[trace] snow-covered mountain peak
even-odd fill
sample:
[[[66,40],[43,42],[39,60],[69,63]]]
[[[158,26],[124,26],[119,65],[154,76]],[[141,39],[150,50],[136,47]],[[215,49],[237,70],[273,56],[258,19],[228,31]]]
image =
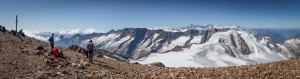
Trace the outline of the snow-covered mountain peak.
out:
[[[232,29],[241,30],[243,29],[236,25],[215,25],[211,24],[207,25],[196,25],[192,24],[188,26],[176,27],[157,27],[147,28],[150,30],[163,30],[169,32],[184,32],[188,30],[205,30],[220,29]]]
[[[263,63],[281,60],[295,56],[300,56],[300,54],[292,54],[288,52],[298,52],[298,48],[300,48],[298,41],[292,40],[286,41],[286,44],[278,44],[272,41],[273,37],[262,36],[258,32],[254,33],[243,29],[238,26],[234,25],[189,25],[189,26],[173,28],[168,27],[144,28],[127,28],[116,30],[112,30],[108,32],[104,33],[76,34],[71,37],[67,38],[62,38],[55,43],[58,45],[67,47],[75,44],[81,46],[85,46],[89,40],[93,40],[96,48],[103,49],[114,54],[120,55],[124,59],[139,59],[146,58],[141,62],[142,64],[157,61],[169,64],[165,66],[172,66],[172,64],[182,67],[182,65],[174,64],[174,61],[159,61],[165,59],[181,59],[176,61],[180,61],[184,62],[193,63],[195,67],[218,66],[241,65],[250,64]],[[184,66],[192,66],[188,64]],[[44,33],[47,35],[50,33]]]
[[[195,25],[191,24],[191,25],[185,27],[181,27],[181,28],[192,29],[202,30],[203,29],[241,29],[239,26],[235,25],[216,25],[212,24],[206,25]]]

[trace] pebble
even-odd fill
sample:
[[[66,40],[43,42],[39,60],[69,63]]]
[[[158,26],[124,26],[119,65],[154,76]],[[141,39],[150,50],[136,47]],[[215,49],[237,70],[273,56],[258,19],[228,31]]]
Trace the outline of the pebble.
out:
[[[80,69],[85,69],[84,65],[82,64],[78,64],[77,68]]]
[[[71,66],[73,67],[77,67],[77,64],[76,63],[72,63]]]

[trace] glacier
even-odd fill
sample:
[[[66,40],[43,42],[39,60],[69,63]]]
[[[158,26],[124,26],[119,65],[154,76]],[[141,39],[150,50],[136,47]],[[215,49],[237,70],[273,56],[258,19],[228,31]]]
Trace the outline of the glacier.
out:
[[[130,60],[131,63],[136,62],[143,64],[146,64],[154,62],[161,62],[165,64],[165,66],[170,67],[214,67],[231,66],[235,66],[251,64],[255,64],[271,62],[283,60],[284,60],[288,59],[281,54],[282,53],[277,53],[270,50],[267,47],[256,41],[255,37],[247,32],[243,31],[240,31],[230,30],[226,32],[220,32],[213,34],[211,38],[206,43],[202,44],[193,44],[190,48],[186,48],[181,51],[176,52],[160,53],[153,53],[146,57],[138,60]],[[230,40],[230,35],[232,34],[234,35],[241,34],[242,38],[246,40],[247,46],[248,44],[251,49],[252,53],[248,55],[244,55],[238,52],[236,47],[234,48]],[[233,52],[236,57],[231,56],[227,54],[226,54],[224,46],[229,46],[230,49],[231,47]],[[223,38],[223,42],[219,40]]]
[[[89,40],[93,40],[95,44],[96,48],[105,50],[114,55],[122,58],[120,59],[127,59],[128,63],[133,63],[137,62],[141,64],[148,64],[154,62],[160,62],[164,63],[168,67],[211,67],[234,66],[265,63],[278,61],[285,60],[296,57],[300,56],[299,48],[300,48],[298,39],[291,39],[280,42],[276,41],[275,43],[272,39],[274,38],[274,34],[269,34],[265,33],[262,35],[260,33],[262,32],[254,32],[257,31],[266,31],[264,30],[250,30],[233,25],[190,25],[190,26],[174,28],[127,28],[116,30],[111,30],[105,33],[75,34],[69,37],[59,38],[54,42],[58,45],[62,46],[67,47],[71,45],[78,45],[83,47],[87,44]],[[37,34],[29,33],[31,36],[43,39],[40,35],[44,34]],[[270,35],[272,36],[264,36],[263,35]],[[284,38],[280,38],[281,41]]]

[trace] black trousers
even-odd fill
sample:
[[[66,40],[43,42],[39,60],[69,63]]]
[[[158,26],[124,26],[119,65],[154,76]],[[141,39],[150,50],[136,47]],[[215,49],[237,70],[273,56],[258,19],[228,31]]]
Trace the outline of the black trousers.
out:
[[[54,48],[54,44],[52,44],[50,43],[52,50]]]
[[[93,61],[93,50],[89,50],[88,53],[88,58],[90,63],[94,62]]]

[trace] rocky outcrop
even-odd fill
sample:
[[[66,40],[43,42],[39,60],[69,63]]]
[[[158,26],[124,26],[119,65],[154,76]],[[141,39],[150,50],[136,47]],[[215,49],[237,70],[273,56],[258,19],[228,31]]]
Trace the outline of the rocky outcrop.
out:
[[[163,63],[159,62],[155,62],[148,64],[151,66],[161,67],[165,67],[165,65]]]
[[[72,45],[67,48],[74,51],[75,51],[79,53],[83,53],[86,54],[87,52],[87,50],[77,45]]]
[[[237,36],[238,43],[239,47],[240,45],[239,52],[245,55],[247,55],[251,54],[251,51],[248,46],[245,42],[245,41],[240,35],[239,33]]]
[[[174,48],[169,51],[175,51],[176,52],[184,50],[183,49],[183,47],[181,46],[175,46]]]
[[[300,39],[299,38],[297,39],[290,39],[285,41],[283,45],[284,47],[285,45],[285,47],[289,52],[297,57],[299,57],[300,55]]]
[[[2,32],[6,32],[7,31],[5,27],[0,25],[0,31]]]
[[[235,55],[230,47],[226,45],[223,45],[223,46],[225,49],[225,53],[233,57],[236,57],[236,55]]]
[[[87,55],[88,51],[88,50],[77,45],[71,45],[73,46],[69,46],[68,49],[75,51],[79,53],[81,53]],[[103,51],[99,49],[95,49],[94,52],[97,57],[103,57],[103,52],[105,53],[107,53]]]
[[[230,34],[230,38],[231,42],[232,45],[237,48],[237,43],[236,45],[235,39],[233,35],[234,34]]]

